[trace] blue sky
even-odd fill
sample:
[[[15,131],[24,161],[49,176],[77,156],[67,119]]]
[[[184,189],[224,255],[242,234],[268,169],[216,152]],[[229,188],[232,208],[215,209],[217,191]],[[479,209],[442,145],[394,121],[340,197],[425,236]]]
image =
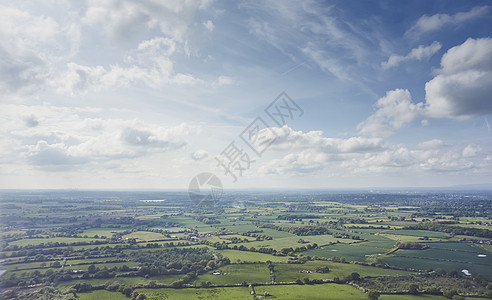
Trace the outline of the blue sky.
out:
[[[326,188],[443,186],[492,182],[492,7],[489,1],[101,1],[53,1],[38,3],[30,1],[0,1],[0,188],[186,188],[192,177],[201,172],[211,172],[218,175],[226,188]],[[263,110],[284,91],[304,112],[302,116],[295,114],[280,127]],[[267,124],[253,138],[265,138],[273,143],[257,144],[265,150],[257,156],[239,136],[258,116]],[[232,142],[240,158],[220,166]]]

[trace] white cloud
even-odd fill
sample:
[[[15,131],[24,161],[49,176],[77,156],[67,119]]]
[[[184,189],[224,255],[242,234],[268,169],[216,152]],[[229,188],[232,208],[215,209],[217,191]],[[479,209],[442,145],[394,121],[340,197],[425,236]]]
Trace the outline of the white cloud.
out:
[[[138,2],[123,0],[116,0],[96,1],[89,1],[88,8],[82,22],[93,26],[98,29],[102,28],[108,37],[117,41],[138,40],[148,29],[159,29],[164,35],[182,43],[190,30],[189,25],[196,11],[203,9],[207,6],[210,1],[205,0],[177,1],[169,1],[157,2],[153,1],[145,2]]]
[[[470,38],[462,44],[449,49],[443,56],[441,62],[441,68],[438,72],[438,75],[428,82],[425,87],[426,93],[426,112],[428,116],[436,118],[448,117],[453,118],[468,118],[474,116],[492,113],[492,101],[489,100],[492,93],[492,38],[488,38],[474,39]]]
[[[209,30],[211,32],[213,31],[215,27],[212,21],[210,20],[206,20],[208,21],[203,22],[203,24],[207,30]]]
[[[462,154],[463,157],[475,157],[481,149],[479,146],[475,145],[468,145],[463,149]]]
[[[3,105],[0,108],[4,112],[2,119],[3,128],[0,132],[2,139],[9,140],[8,144],[0,144],[1,150],[11,162],[26,158],[28,163],[43,168],[47,166],[50,170],[55,165],[82,165],[97,162],[119,161],[122,159],[144,157],[157,153],[176,152],[187,144],[186,140],[189,135],[197,131],[196,127],[185,123],[175,126],[163,126],[132,119],[128,120],[109,118],[80,117],[84,110],[74,108],[51,106],[37,106]],[[34,119],[37,124],[31,124]],[[25,115],[29,116],[27,122]]]
[[[171,56],[178,52],[185,52],[185,44],[195,23],[192,21],[197,11],[205,9],[210,1],[167,1],[161,3],[107,0],[105,1],[88,1],[87,6],[67,5],[70,11],[62,16],[55,14],[50,10],[44,12],[51,16],[38,15],[14,8],[0,5],[0,91],[15,94],[22,92],[31,93],[38,90],[48,90],[53,87],[57,92],[71,95],[127,86],[131,83],[143,83],[152,88],[160,88],[165,85],[196,85],[204,82],[192,74],[176,71]],[[79,49],[83,42],[85,46],[91,43],[100,45],[100,49],[84,49],[84,56],[78,57]],[[96,52],[108,45],[108,39],[112,45],[111,54]],[[48,6],[34,11],[41,14]],[[94,59],[90,55],[101,56],[102,60]],[[104,59],[108,60],[109,55],[111,63],[103,63]],[[210,29],[213,23],[206,22]],[[154,37],[144,41],[149,35]]]
[[[438,139],[435,139],[423,142],[422,142],[417,145],[417,149],[426,150],[435,150],[440,149],[445,146],[446,146],[444,142],[442,140]]]
[[[281,159],[275,159],[270,161],[264,165],[260,167],[259,172],[261,174],[273,174],[292,175],[296,175],[310,173],[323,169],[326,162],[327,158],[326,154],[310,150],[304,150],[299,152],[287,154]]]
[[[150,40],[145,40],[139,43],[136,49],[147,55],[160,56],[158,55],[168,56],[173,54],[176,50],[176,42],[169,38],[160,37],[156,37]]]
[[[48,49],[55,45],[59,45],[56,38],[60,29],[58,24],[51,17],[35,16],[17,9],[0,5],[0,91],[4,92],[13,92],[21,90],[34,90],[45,81],[51,71],[50,59],[53,55]]]
[[[124,66],[116,65],[112,65],[107,68],[100,65],[93,67],[81,65],[71,62],[67,64],[67,71],[59,76],[50,80],[50,84],[60,93],[64,93],[72,95],[88,92],[127,86],[132,83],[142,82],[149,87],[157,89],[161,88],[166,85],[193,85],[205,83],[204,81],[190,74],[176,73],[174,69],[174,65],[170,57],[176,50],[176,43],[172,40],[168,38],[157,37],[150,40],[146,40],[139,43],[134,53],[126,58],[128,65]]]
[[[193,160],[198,161],[202,160],[208,157],[209,155],[209,154],[206,150],[200,149],[190,155]]]
[[[27,156],[29,162],[34,165],[43,167],[48,165],[48,168],[55,166],[61,165],[68,166],[73,166],[88,162],[87,157],[82,157],[72,156],[68,154],[68,146],[62,143],[49,144],[49,143],[43,140],[39,140],[35,145],[26,145],[26,150],[23,154]]]
[[[405,36],[416,38],[423,34],[441,29],[445,26],[450,25],[457,25],[480,16],[485,15],[489,12],[490,8],[489,6],[482,6],[480,7],[473,7],[470,11],[466,12],[460,12],[453,15],[443,14],[435,14],[431,16],[425,15],[420,18],[419,19],[414,26],[411,27],[405,34]]]
[[[230,77],[226,76],[219,76],[216,81],[216,85],[221,86],[231,85],[234,84],[234,80]]]
[[[386,137],[394,133],[394,131],[399,129],[411,122],[420,114],[423,104],[421,103],[413,104],[409,90],[397,89],[396,90],[388,91],[385,96],[378,100],[375,106],[376,112],[358,125],[359,133],[363,135]]]
[[[406,56],[395,55],[391,55],[387,61],[380,64],[384,69],[388,69],[399,65],[404,62],[411,60],[423,60],[429,58],[436,53],[441,49],[441,44],[435,40],[431,45],[427,46],[421,45],[416,48],[412,49]]]
[[[295,131],[286,125],[281,128],[272,128],[277,134],[278,138],[272,146],[272,149],[291,150],[315,149],[321,152],[334,154],[343,153],[358,153],[375,152],[380,151],[386,147],[381,138],[351,137],[346,139],[323,137],[323,131],[310,131],[305,133],[301,131]],[[269,133],[269,129],[264,129],[257,134],[266,137],[265,132]]]
[[[426,171],[445,172],[455,172],[462,171],[474,168],[474,164],[472,162],[462,158],[458,152],[452,151],[448,151],[450,152],[441,153],[438,155],[433,156],[424,161],[420,163],[420,168]]]
[[[260,166],[257,171],[261,175],[274,174],[288,176],[312,173],[321,174],[331,173],[346,176],[366,174],[390,174],[394,172],[398,173],[404,168],[406,172],[457,172],[475,168],[479,165],[470,159],[482,159],[475,154],[481,149],[472,145],[463,149],[445,144],[442,140],[435,139],[420,143],[413,150],[403,145],[392,145],[385,143],[380,139],[359,137],[352,137],[343,139],[324,137],[322,131],[312,131],[304,133],[300,131],[293,131],[285,126],[284,133],[270,150],[282,157],[270,160]],[[289,152],[282,155],[285,151]]]
[[[302,52],[311,60],[315,62],[322,70],[329,72],[335,76],[341,79],[347,80],[348,76],[345,68],[341,65],[340,60],[330,57],[326,52],[319,49],[316,45],[312,43],[308,43],[306,47],[302,48]]]
[[[327,72],[343,80],[358,81],[357,84],[364,85],[359,79],[361,74],[353,75],[354,67],[366,64],[373,54],[367,49],[381,42],[375,36],[366,34],[362,28],[368,23],[358,24],[354,21],[348,22],[341,19],[332,5],[323,5],[319,2],[313,1],[275,1],[271,2],[248,2],[241,5],[252,17],[248,21],[249,30],[252,35],[274,47],[295,63],[306,65],[314,65]]]

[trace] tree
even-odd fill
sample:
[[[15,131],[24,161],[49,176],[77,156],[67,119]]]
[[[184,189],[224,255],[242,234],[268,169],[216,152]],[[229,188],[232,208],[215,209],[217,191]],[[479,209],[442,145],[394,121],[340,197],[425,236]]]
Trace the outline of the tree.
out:
[[[368,291],[368,299],[371,300],[378,300],[380,296],[380,295],[379,291],[372,289]]]
[[[324,266],[326,267],[320,267],[316,268],[316,272],[321,273],[328,273],[330,270],[328,266]]]
[[[133,290],[131,289],[133,288],[127,287],[122,287],[120,291],[123,294],[128,297],[132,296],[131,295]]]
[[[59,261],[54,261],[56,262],[51,263],[51,267],[56,268],[61,267],[61,265]]]
[[[443,276],[446,275],[447,272],[443,269],[442,268],[438,268],[435,270],[436,274]]]
[[[441,290],[438,288],[434,286],[432,286],[428,288],[425,291],[425,293],[435,295],[439,295],[441,294]]]
[[[133,291],[131,295],[132,300],[133,299],[137,299],[137,298],[139,295],[138,291]]]
[[[415,295],[419,293],[419,288],[417,284],[411,284],[409,287],[408,293],[409,292],[411,294]]]
[[[97,270],[96,266],[93,264],[88,267],[88,272],[91,273],[91,274],[96,272]]]
[[[144,294],[139,294],[137,298],[135,299],[138,300],[143,300],[147,299],[146,295]]]
[[[345,281],[347,282],[354,281],[358,281],[360,278],[360,274],[356,273],[358,272],[354,272],[349,275],[345,277]]]
[[[450,299],[454,298],[452,297],[459,294],[457,292],[456,290],[446,290],[448,291],[444,291],[443,294],[446,297]]]

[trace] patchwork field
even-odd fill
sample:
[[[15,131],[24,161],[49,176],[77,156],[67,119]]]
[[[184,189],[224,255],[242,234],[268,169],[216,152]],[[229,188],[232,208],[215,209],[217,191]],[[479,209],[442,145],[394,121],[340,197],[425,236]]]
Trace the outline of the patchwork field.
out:
[[[383,294],[379,299],[445,299],[438,295],[409,295],[409,282],[419,282],[428,286],[436,285],[435,293],[449,292],[459,283],[461,294],[492,297],[488,288],[492,274],[492,230],[488,230],[489,218],[487,214],[492,208],[486,195],[451,200],[445,195],[438,201],[437,196],[394,194],[389,195],[357,194],[268,194],[264,196],[241,194],[214,207],[197,207],[182,200],[186,195],[178,193],[125,193],[87,192],[79,199],[68,192],[50,195],[50,201],[38,201],[45,195],[41,191],[39,198],[32,200],[31,196],[9,194],[0,199],[7,207],[22,207],[30,212],[23,214],[19,208],[0,212],[2,225],[0,233],[0,267],[4,274],[0,278],[3,299],[17,299],[19,295],[34,299],[40,295],[48,299],[69,298],[76,292],[78,299],[127,299],[140,293],[151,299],[254,299],[342,299],[367,299],[367,295],[353,287],[368,282],[383,291],[400,293],[395,295]],[[451,212],[474,215],[460,219]],[[146,202],[140,199],[167,199],[161,202]],[[484,208],[481,216],[474,207],[478,205]],[[461,209],[450,210],[450,204]],[[428,207],[433,216],[425,214]]]

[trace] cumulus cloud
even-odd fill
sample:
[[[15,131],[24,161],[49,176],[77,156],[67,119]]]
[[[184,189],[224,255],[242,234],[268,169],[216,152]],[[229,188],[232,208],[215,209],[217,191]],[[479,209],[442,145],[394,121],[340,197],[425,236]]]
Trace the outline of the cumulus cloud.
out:
[[[165,85],[196,85],[204,82],[192,74],[181,73],[176,70],[171,57],[178,51],[190,51],[188,39],[195,23],[192,21],[197,11],[205,9],[210,1],[206,0],[159,2],[110,1],[88,1],[87,6],[68,5],[74,17],[66,18],[57,15],[49,16],[38,16],[16,8],[0,5],[0,91],[11,93],[25,92],[30,93],[39,90],[46,90],[53,88],[60,93],[73,95],[83,93],[127,86],[132,83],[142,83],[152,88],[160,88]],[[85,60],[74,60],[82,42],[103,44],[108,41],[115,42],[110,64],[89,63]],[[209,20],[205,24],[209,29],[213,29],[213,23]],[[92,49],[83,49],[90,58]],[[108,53],[92,53],[106,57]],[[144,41],[152,33],[155,37]]]
[[[260,167],[259,172],[262,174],[272,174],[295,175],[301,174],[310,173],[323,169],[326,162],[326,154],[310,150],[305,150],[295,153],[291,153],[286,155],[280,159],[275,159],[268,162],[264,165]]]
[[[210,1],[206,0],[178,1],[148,2],[137,2],[125,0],[119,0],[97,1],[93,0],[89,2],[88,8],[83,19],[84,23],[103,29],[107,36],[114,40],[120,41],[131,40],[141,36],[146,30],[153,29],[158,29],[165,35],[177,41],[184,41],[188,33],[190,21],[193,17],[196,11],[205,8]]]
[[[31,115],[24,118],[24,119],[26,126],[31,127],[35,127],[39,125],[39,121],[35,115],[33,114],[31,114]]]
[[[88,157],[79,157],[68,154],[68,146],[62,143],[49,144],[47,141],[41,140],[34,145],[27,145],[25,154],[31,164],[39,166],[57,166],[62,165],[69,166],[73,166],[84,163],[88,161]]]
[[[291,150],[316,149],[321,152],[334,154],[339,153],[360,153],[380,151],[385,148],[385,144],[381,138],[355,137],[345,138],[347,139],[324,137],[323,135],[323,131],[308,131],[310,132],[295,131],[286,125],[281,128],[271,128],[277,135],[278,139],[273,143],[272,148],[275,149],[285,150],[289,149]],[[261,130],[258,135],[269,137],[268,136],[272,131],[268,128]]]
[[[206,20],[208,21],[203,22],[203,24],[207,30],[209,30],[211,32],[213,31],[215,27],[212,21],[210,20]]]
[[[168,84],[185,85],[194,85],[203,83],[203,80],[197,78],[190,74],[177,73],[174,69],[174,65],[170,57],[176,51],[176,43],[170,39],[161,37],[143,41],[136,48],[133,55],[127,57],[127,66],[114,65],[106,67],[100,65],[92,67],[81,65],[71,62],[67,64],[67,70],[62,75],[51,80],[50,84],[55,87],[58,92],[74,95],[75,94],[127,86],[131,83],[141,82],[152,88],[160,88]]]
[[[221,86],[231,85],[234,84],[234,80],[230,77],[226,76],[219,76],[216,81],[216,85]]]
[[[481,149],[479,146],[475,145],[468,145],[463,149],[462,154],[463,157],[475,157],[477,154]]]
[[[360,134],[372,136],[386,137],[392,134],[396,131],[414,120],[421,112],[423,104],[421,103],[414,104],[412,100],[409,90],[397,89],[396,90],[388,91],[385,96],[379,99],[375,105],[376,111],[364,121],[357,126]]]
[[[436,53],[441,49],[441,44],[435,40],[431,45],[427,46],[421,45],[416,48],[412,49],[406,56],[395,55],[391,55],[387,61],[380,64],[384,69],[388,69],[399,65],[404,62],[411,60],[423,60],[429,58]]]
[[[460,153],[453,151],[448,151],[450,152],[441,153],[438,155],[433,156],[422,162],[419,165],[421,169],[427,171],[446,172],[454,172],[461,171],[474,168],[475,166],[472,162],[465,159],[461,157]]]
[[[59,29],[59,24],[49,17],[35,16],[21,10],[0,5],[0,91],[7,92],[12,92],[22,90],[30,90],[34,89],[45,81],[50,73],[51,68],[49,60],[52,54],[44,48],[48,45],[57,45],[56,39]]]
[[[308,132],[294,131],[286,127],[283,134],[270,150],[274,151],[282,157],[269,160],[258,168],[258,173],[262,175],[274,174],[283,175],[299,175],[321,171],[332,172],[336,174],[373,174],[393,172],[398,172],[403,168],[408,171],[453,172],[476,168],[478,164],[472,160],[479,159],[476,155],[480,148],[471,144],[462,150],[459,146],[446,145],[442,140],[435,139],[423,142],[417,145],[412,149],[403,145],[391,145],[378,138],[350,137],[345,139],[324,137],[322,131],[312,131]],[[285,151],[289,152],[282,155]]]
[[[198,161],[202,160],[208,157],[209,155],[207,151],[200,149],[190,155],[193,160]]]
[[[446,117],[453,118],[468,118],[474,116],[492,113],[492,102],[490,96],[492,93],[492,38],[486,38],[476,39],[470,38],[462,44],[449,49],[443,56],[441,62],[441,67],[437,76],[425,84],[426,98],[426,114],[431,117],[438,118]]]
[[[417,21],[415,25],[410,28],[405,34],[405,36],[416,38],[423,34],[434,31],[436,31],[446,26],[450,26],[457,25],[462,23],[476,18],[487,14],[490,10],[490,6],[481,6],[479,7],[473,7],[470,11],[466,12],[460,12],[453,15],[445,14],[435,14],[431,16],[424,15]]]
[[[432,150],[439,149],[445,146],[445,144],[442,140],[438,139],[434,139],[428,141],[422,142],[417,145],[417,149],[426,150]]]
[[[164,149],[169,147],[178,148],[182,147],[185,143],[177,143],[170,141],[166,139],[160,138],[154,133],[150,131],[146,130],[141,130],[133,128],[126,128],[122,131],[121,136],[122,140],[129,145],[134,146],[138,146],[155,147],[164,148]]]
[[[81,117],[80,113],[89,109],[82,109],[53,106],[39,106],[1,105],[0,110],[4,112],[2,119],[3,127],[0,131],[3,140],[9,140],[8,144],[0,144],[2,153],[9,156],[10,161],[16,161],[24,157],[29,164],[40,167],[59,165],[81,165],[93,162],[106,162],[128,158],[137,158],[159,153],[169,153],[180,149],[187,144],[186,140],[189,135],[196,132],[197,128],[186,123],[173,126],[162,126],[134,119],[130,120],[107,118]]]

